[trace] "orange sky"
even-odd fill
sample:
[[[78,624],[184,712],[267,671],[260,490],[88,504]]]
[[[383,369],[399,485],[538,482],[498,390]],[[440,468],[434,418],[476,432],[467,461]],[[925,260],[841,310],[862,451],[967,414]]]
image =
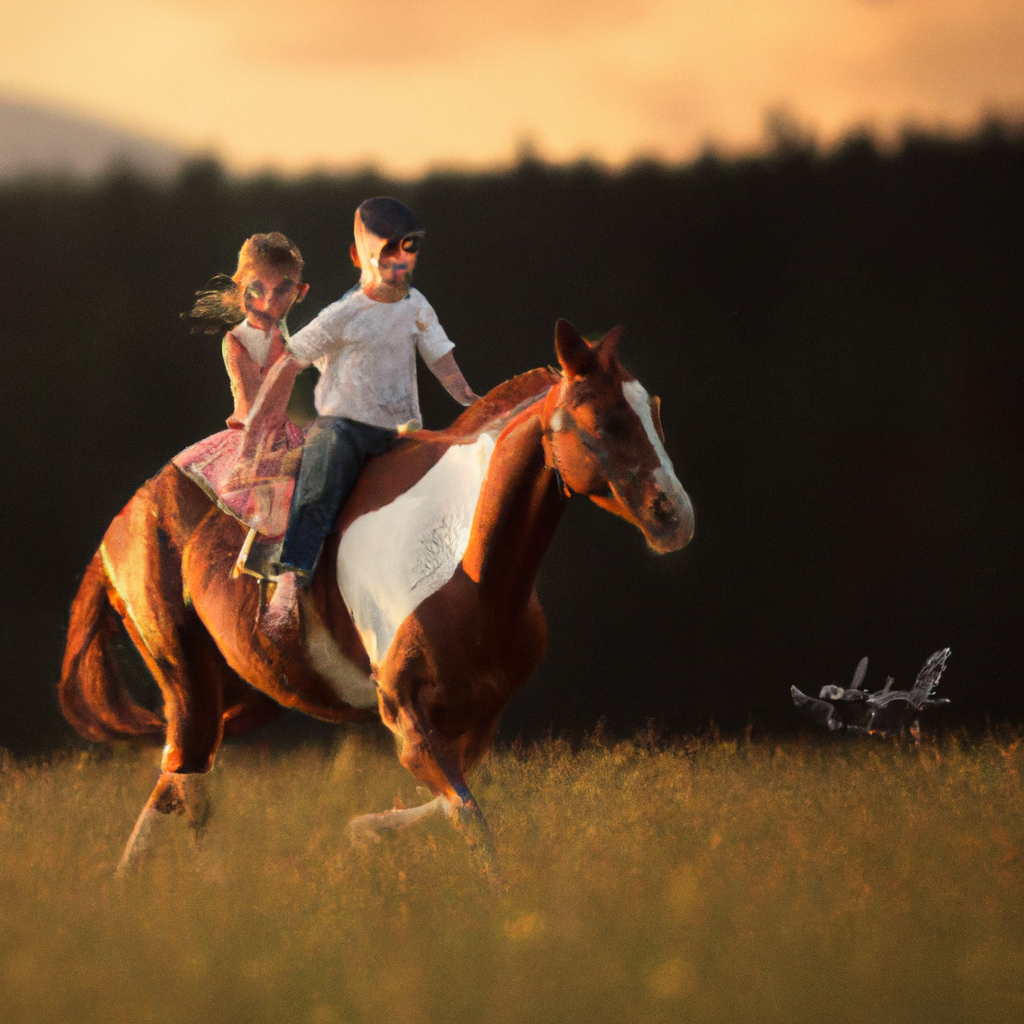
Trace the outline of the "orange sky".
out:
[[[235,170],[345,168],[371,162],[392,173],[413,175],[435,166],[487,167],[509,162],[525,140],[553,161],[591,156],[617,165],[639,155],[686,160],[710,142],[728,153],[760,145],[766,109],[785,108],[827,142],[857,124],[870,124],[885,135],[905,123],[967,127],[984,112],[1024,113],[1024,0],[439,0],[129,0],[68,0],[52,7],[0,0],[4,42],[0,65],[0,96],[58,106],[193,149],[213,150]]]

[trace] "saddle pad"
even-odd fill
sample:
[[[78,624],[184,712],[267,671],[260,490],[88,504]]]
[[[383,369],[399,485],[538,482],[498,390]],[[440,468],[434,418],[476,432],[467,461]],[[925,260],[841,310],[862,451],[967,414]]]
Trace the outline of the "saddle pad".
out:
[[[345,532],[339,546],[337,562],[339,588],[374,668],[383,663],[402,621],[452,577],[468,545],[476,505],[494,447],[494,438],[485,432],[471,444],[453,445],[415,485],[388,505],[355,519]]]

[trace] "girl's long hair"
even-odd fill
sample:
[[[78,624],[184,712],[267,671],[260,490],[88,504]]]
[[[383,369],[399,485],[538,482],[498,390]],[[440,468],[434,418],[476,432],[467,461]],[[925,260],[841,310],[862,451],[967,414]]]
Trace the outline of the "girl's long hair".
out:
[[[193,307],[189,312],[180,314],[182,319],[190,321],[190,333],[215,334],[238,325],[247,317],[240,284],[245,271],[254,266],[263,266],[293,273],[297,282],[301,282],[304,262],[299,249],[285,236],[279,232],[252,235],[243,245],[239,253],[238,264],[234,277],[219,273],[201,290],[197,291]]]

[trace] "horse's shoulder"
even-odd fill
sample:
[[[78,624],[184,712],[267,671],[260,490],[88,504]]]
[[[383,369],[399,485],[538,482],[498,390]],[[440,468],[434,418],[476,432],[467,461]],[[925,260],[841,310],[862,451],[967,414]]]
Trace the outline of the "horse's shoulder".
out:
[[[357,484],[346,504],[340,522],[342,532],[358,517],[386,506],[421,480],[453,446],[474,444],[483,433],[496,437],[510,420],[527,405],[543,396],[561,378],[551,369],[539,368],[517,376],[498,386],[466,410],[446,430],[423,430],[402,438],[390,451],[369,461],[364,467]]]

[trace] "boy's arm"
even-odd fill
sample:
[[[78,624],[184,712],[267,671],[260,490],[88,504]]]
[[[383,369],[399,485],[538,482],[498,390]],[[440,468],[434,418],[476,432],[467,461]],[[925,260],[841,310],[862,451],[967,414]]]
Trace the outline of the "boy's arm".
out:
[[[449,351],[427,366],[455,400],[465,406],[469,406],[480,398],[470,388],[456,362],[453,353]]]

